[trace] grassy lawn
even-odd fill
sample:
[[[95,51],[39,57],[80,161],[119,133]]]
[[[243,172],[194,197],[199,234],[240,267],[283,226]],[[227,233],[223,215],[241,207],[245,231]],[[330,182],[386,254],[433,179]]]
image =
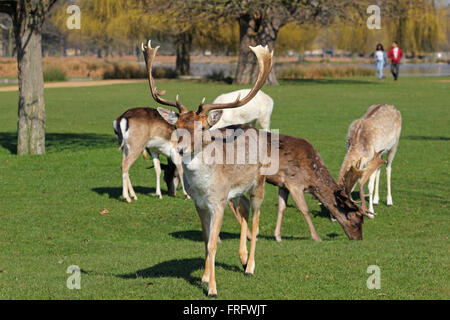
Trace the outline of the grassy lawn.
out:
[[[149,161],[139,158],[131,169],[130,175],[140,200],[127,205],[121,198],[121,155],[113,135],[112,121],[129,107],[155,106],[146,83],[98,87],[46,89],[47,121],[47,154],[43,156],[16,157],[17,92],[0,93],[0,299],[205,299],[206,286],[201,285],[204,251],[199,220],[192,201],[184,200],[180,189],[176,198],[167,197],[164,183],[162,200],[153,197],[156,177]],[[394,104],[403,114],[403,128],[399,148],[392,169],[393,207],[386,207],[385,174],[382,170],[380,190],[381,203],[376,208],[378,215],[374,220],[364,220],[364,241],[349,241],[340,226],[322,214],[317,201],[308,195],[307,200],[315,226],[323,241],[319,244],[311,240],[305,220],[290,198],[283,225],[283,242],[277,243],[273,238],[277,209],[277,188],[267,185],[256,252],[256,268],[254,277],[244,277],[238,254],[239,226],[227,207],[216,259],[219,299],[450,299],[449,249],[450,123],[450,82],[436,81],[448,78],[401,78],[398,84],[389,79],[382,83],[369,78],[282,82],[280,86],[263,88],[275,101],[271,125],[282,133],[307,138],[319,152],[335,178],[345,154],[345,138],[350,122],[363,115],[370,105],[380,103]],[[180,101],[189,106],[196,107],[205,95],[210,102],[219,94],[241,88],[237,86],[175,81],[157,81],[171,99],[180,92]],[[381,270],[381,290],[369,290],[366,286],[368,265],[378,265]],[[76,264],[82,269],[80,290],[68,290],[66,268]],[[110,212],[104,215],[98,214],[105,208]]]

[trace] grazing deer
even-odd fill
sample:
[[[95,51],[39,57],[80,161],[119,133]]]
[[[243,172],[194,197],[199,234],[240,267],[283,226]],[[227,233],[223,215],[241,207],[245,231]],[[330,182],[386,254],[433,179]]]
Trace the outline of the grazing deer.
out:
[[[341,225],[350,240],[362,240],[362,230],[363,216],[369,213],[354,202],[350,196],[351,188],[363,172],[353,167],[345,175],[341,184],[337,184],[329,172],[318,153],[310,143],[305,139],[279,135],[279,171],[275,174],[266,176],[266,182],[279,187],[278,192],[278,216],[275,231],[275,237],[277,241],[281,241],[281,225],[289,194],[292,194],[294,201],[306,219],[312,238],[316,241],[321,241],[312,223],[304,196],[304,192],[310,193],[316,198],[329,210],[331,214]],[[230,206],[237,219],[241,221],[239,214],[234,207]]]
[[[175,164],[178,163],[177,168],[179,175],[182,176],[182,168],[179,159],[179,154],[175,151],[173,143],[170,139],[175,127],[169,124],[161,117],[156,109],[148,108],[134,108],[126,111],[113,122],[113,127],[121,149],[123,154],[122,164],[123,194],[124,199],[129,203],[131,202],[130,196],[136,200],[138,199],[131,184],[129,176],[129,169],[138,157],[146,148],[150,151],[156,173],[156,194],[161,200],[162,196],[160,186],[161,165],[159,158],[159,154],[163,154],[167,157],[173,159]],[[175,195],[177,184],[173,180],[168,183],[169,194]],[[182,181],[183,192],[186,197],[187,195]]]
[[[212,112],[218,113],[220,120],[210,129],[212,130],[229,126],[231,125],[246,124],[252,123],[253,125],[258,124],[261,129],[269,131],[270,129],[270,120],[274,103],[271,97],[260,90],[251,101],[239,108],[235,109],[230,109],[216,110]],[[231,102],[236,100],[238,96],[247,96],[251,89],[242,89],[223,94],[219,96],[214,100],[214,104]]]
[[[342,182],[344,176],[351,166],[359,163],[359,168],[367,168],[359,181],[360,187],[360,198],[362,202],[362,206],[366,208],[364,189],[365,183],[369,180],[368,188],[369,192],[369,204],[370,218],[374,217],[374,210],[373,205],[378,204],[379,198],[379,187],[380,167],[385,161],[381,160],[381,154],[388,152],[386,169],[387,183],[387,205],[393,205],[391,190],[391,166],[397,150],[401,131],[402,121],[400,112],[392,105],[381,104],[371,106],[363,117],[354,121],[349,128],[347,136],[347,153],[342,164],[339,176],[338,182]],[[375,196],[373,197],[375,179]]]
[[[253,141],[258,140],[258,130],[250,127],[242,127],[243,133],[227,143],[214,139],[204,143],[199,150],[194,141],[196,136],[202,138],[220,120],[216,113],[210,113],[210,111],[221,109],[236,108],[244,105],[252,99],[265,82],[273,66],[273,53],[269,52],[268,48],[260,46],[250,48],[257,57],[259,68],[259,73],[256,81],[249,93],[243,99],[239,95],[236,100],[230,103],[216,104],[204,104],[205,98],[196,111],[188,111],[186,107],[179,102],[177,96],[176,101],[170,101],[163,99],[155,87],[152,75],[152,63],[159,47],[152,48],[150,40],[147,45],[142,44],[142,49],[147,67],[149,84],[152,96],[157,103],[177,108],[178,113],[162,108],[157,108],[161,115],[169,124],[175,125],[177,129],[178,149],[181,154],[191,156],[190,160],[182,159],[183,177],[188,192],[194,201],[196,209],[201,221],[203,237],[205,244],[205,270],[201,281],[208,284],[208,297],[217,297],[217,292],[215,276],[215,257],[218,238],[223,218],[224,207],[229,200],[240,204],[239,209],[242,221],[239,255],[246,274],[250,275],[254,273],[255,261],[256,231],[251,240],[250,253],[248,257],[245,234],[247,230],[248,212],[248,201],[244,195],[249,193],[252,213],[252,229],[257,231],[259,222],[260,208],[264,195],[265,176],[261,174],[263,164],[259,162],[253,164],[248,162],[238,164],[236,160],[237,155],[236,148],[240,142]],[[224,147],[230,144],[234,145],[231,163],[208,163],[204,160],[205,152],[205,146],[223,150],[223,156],[227,158],[229,148]],[[182,131],[189,133],[189,137],[194,137],[189,144],[185,135],[179,136]],[[249,150],[245,149],[245,160],[250,156]]]

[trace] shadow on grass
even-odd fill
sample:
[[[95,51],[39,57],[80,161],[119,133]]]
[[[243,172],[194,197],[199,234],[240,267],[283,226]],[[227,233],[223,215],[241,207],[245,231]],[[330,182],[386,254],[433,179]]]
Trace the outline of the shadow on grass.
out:
[[[46,151],[52,153],[52,152],[69,151],[75,151],[89,149],[109,148],[117,145],[117,142],[112,134],[76,133],[46,133]],[[0,146],[10,151],[11,154],[17,154],[17,132],[0,132]]]
[[[193,230],[187,230],[185,231],[181,231],[170,233],[170,237],[171,236],[178,239],[184,239],[197,242],[203,242],[203,237],[201,231]],[[220,232],[220,239],[223,240],[236,239],[240,239],[240,234],[236,233]],[[285,236],[283,236],[281,240],[308,240],[311,238],[307,237]],[[258,239],[273,240],[275,239],[274,236],[258,235],[257,237]]]
[[[100,195],[108,194],[106,195],[108,195],[110,199],[120,199],[122,195],[122,187],[98,187],[100,188],[96,188],[90,189]],[[139,199],[139,194],[144,195],[150,195],[156,192],[156,188],[152,188],[137,186],[132,186],[135,191]],[[167,194],[167,191],[161,190],[163,194]]]
[[[191,274],[198,270],[203,270],[205,261],[200,258],[192,258],[188,259],[175,259],[159,263],[149,268],[138,270],[132,273],[115,275],[117,277],[124,279],[151,278],[166,278],[164,277],[182,278],[195,287],[202,288],[201,278],[192,276],[194,275]],[[239,272],[244,273],[242,269],[236,266],[233,266],[215,261],[215,265],[228,271]],[[207,290],[203,287],[203,291],[206,296]]]
[[[422,141],[420,140],[439,141],[450,141],[450,137],[440,136],[407,136],[405,137],[401,137],[401,139],[412,140],[417,140]]]
[[[338,79],[325,78],[321,79],[280,79],[283,83],[288,84],[326,84],[358,84],[373,85],[377,85],[380,83],[373,81],[369,80],[365,81],[353,79],[341,79],[343,78]]]

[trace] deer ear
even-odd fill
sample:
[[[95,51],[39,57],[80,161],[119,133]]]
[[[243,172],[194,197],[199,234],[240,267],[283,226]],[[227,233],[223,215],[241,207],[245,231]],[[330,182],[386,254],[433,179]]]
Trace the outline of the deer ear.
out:
[[[165,121],[172,125],[176,125],[176,124],[178,120],[178,114],[170,110],[168,110],[164,108],[158,107],[157,110],[158,112]]]
[[[220,119],[223,113],[223,110],[213,110],[215,111],[211,111],[208,115],[208,120],[207,118],[208,123],[211,127],[215,125]]]

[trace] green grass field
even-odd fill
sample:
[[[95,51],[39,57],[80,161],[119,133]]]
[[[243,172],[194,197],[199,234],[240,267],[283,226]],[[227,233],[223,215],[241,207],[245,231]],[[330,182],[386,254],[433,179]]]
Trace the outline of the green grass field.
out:
[[[154,197],[155,177],[150,161],[138,158],[129,175],[140,200],[127,205],[121,198],[121,155],[113,134],[112,121],[129,107],[156,107],[145,83],[88,88],[46,89],[47,123],[47,154],[43,156],[16,157],[17,92],[0,93],[0,299],[205,299],[206,286],[201,285],[204,252],[200,223],[192,201],[183,199],[180,189],[176,198],[167,197],[164,183],[162,201]],[[220,299],[450,299],[449,244],[449,204],[450,83],[448,78],[401,78],[397,84],[390,80],[381,83],[373,79],[338,79],[283,82],[280,86],[263,88],[275,101],[271,126],[284,134],[307,138],[319,152],[335,178],[345,154],[345,138],[349,124],[364,113],[371,104],[392,103],[403,113],[403,128],[398,153],[393,163],[392,180],[394,207],[386,207],[385,174],[382,170],[380,190],[381,203],[376,208],[378,215],[374,220],[364,220],[364,241],[349,241],[338,223],[333,223],[320,209],[317,201],[308,194],[307,199],[315,226],[323,241],[318,243],[311,240],[305,220],[290,198],[283,223],[283,242],[277,243],[273,237],[277,208],[277,189],[268,184],[261,214],[260,234],[256,250],[256,268],[254,277],[244,277],[238,254],[240,227],[227,207],[216,259],[217,285]],[[171,99],[180,92],[180,99],[186,106],[196,107],[205,95],[210,102],[218,95],[241,87],[233,85],[175,81],[157,81]],[[366,285],[368,265],[378,265],[381,270],[381,290],[369,290]],[[68,290],[66,268],[75,264],[82,269],[80,290]],[[104,215],[98,214],[105,208],[110,212]]]

